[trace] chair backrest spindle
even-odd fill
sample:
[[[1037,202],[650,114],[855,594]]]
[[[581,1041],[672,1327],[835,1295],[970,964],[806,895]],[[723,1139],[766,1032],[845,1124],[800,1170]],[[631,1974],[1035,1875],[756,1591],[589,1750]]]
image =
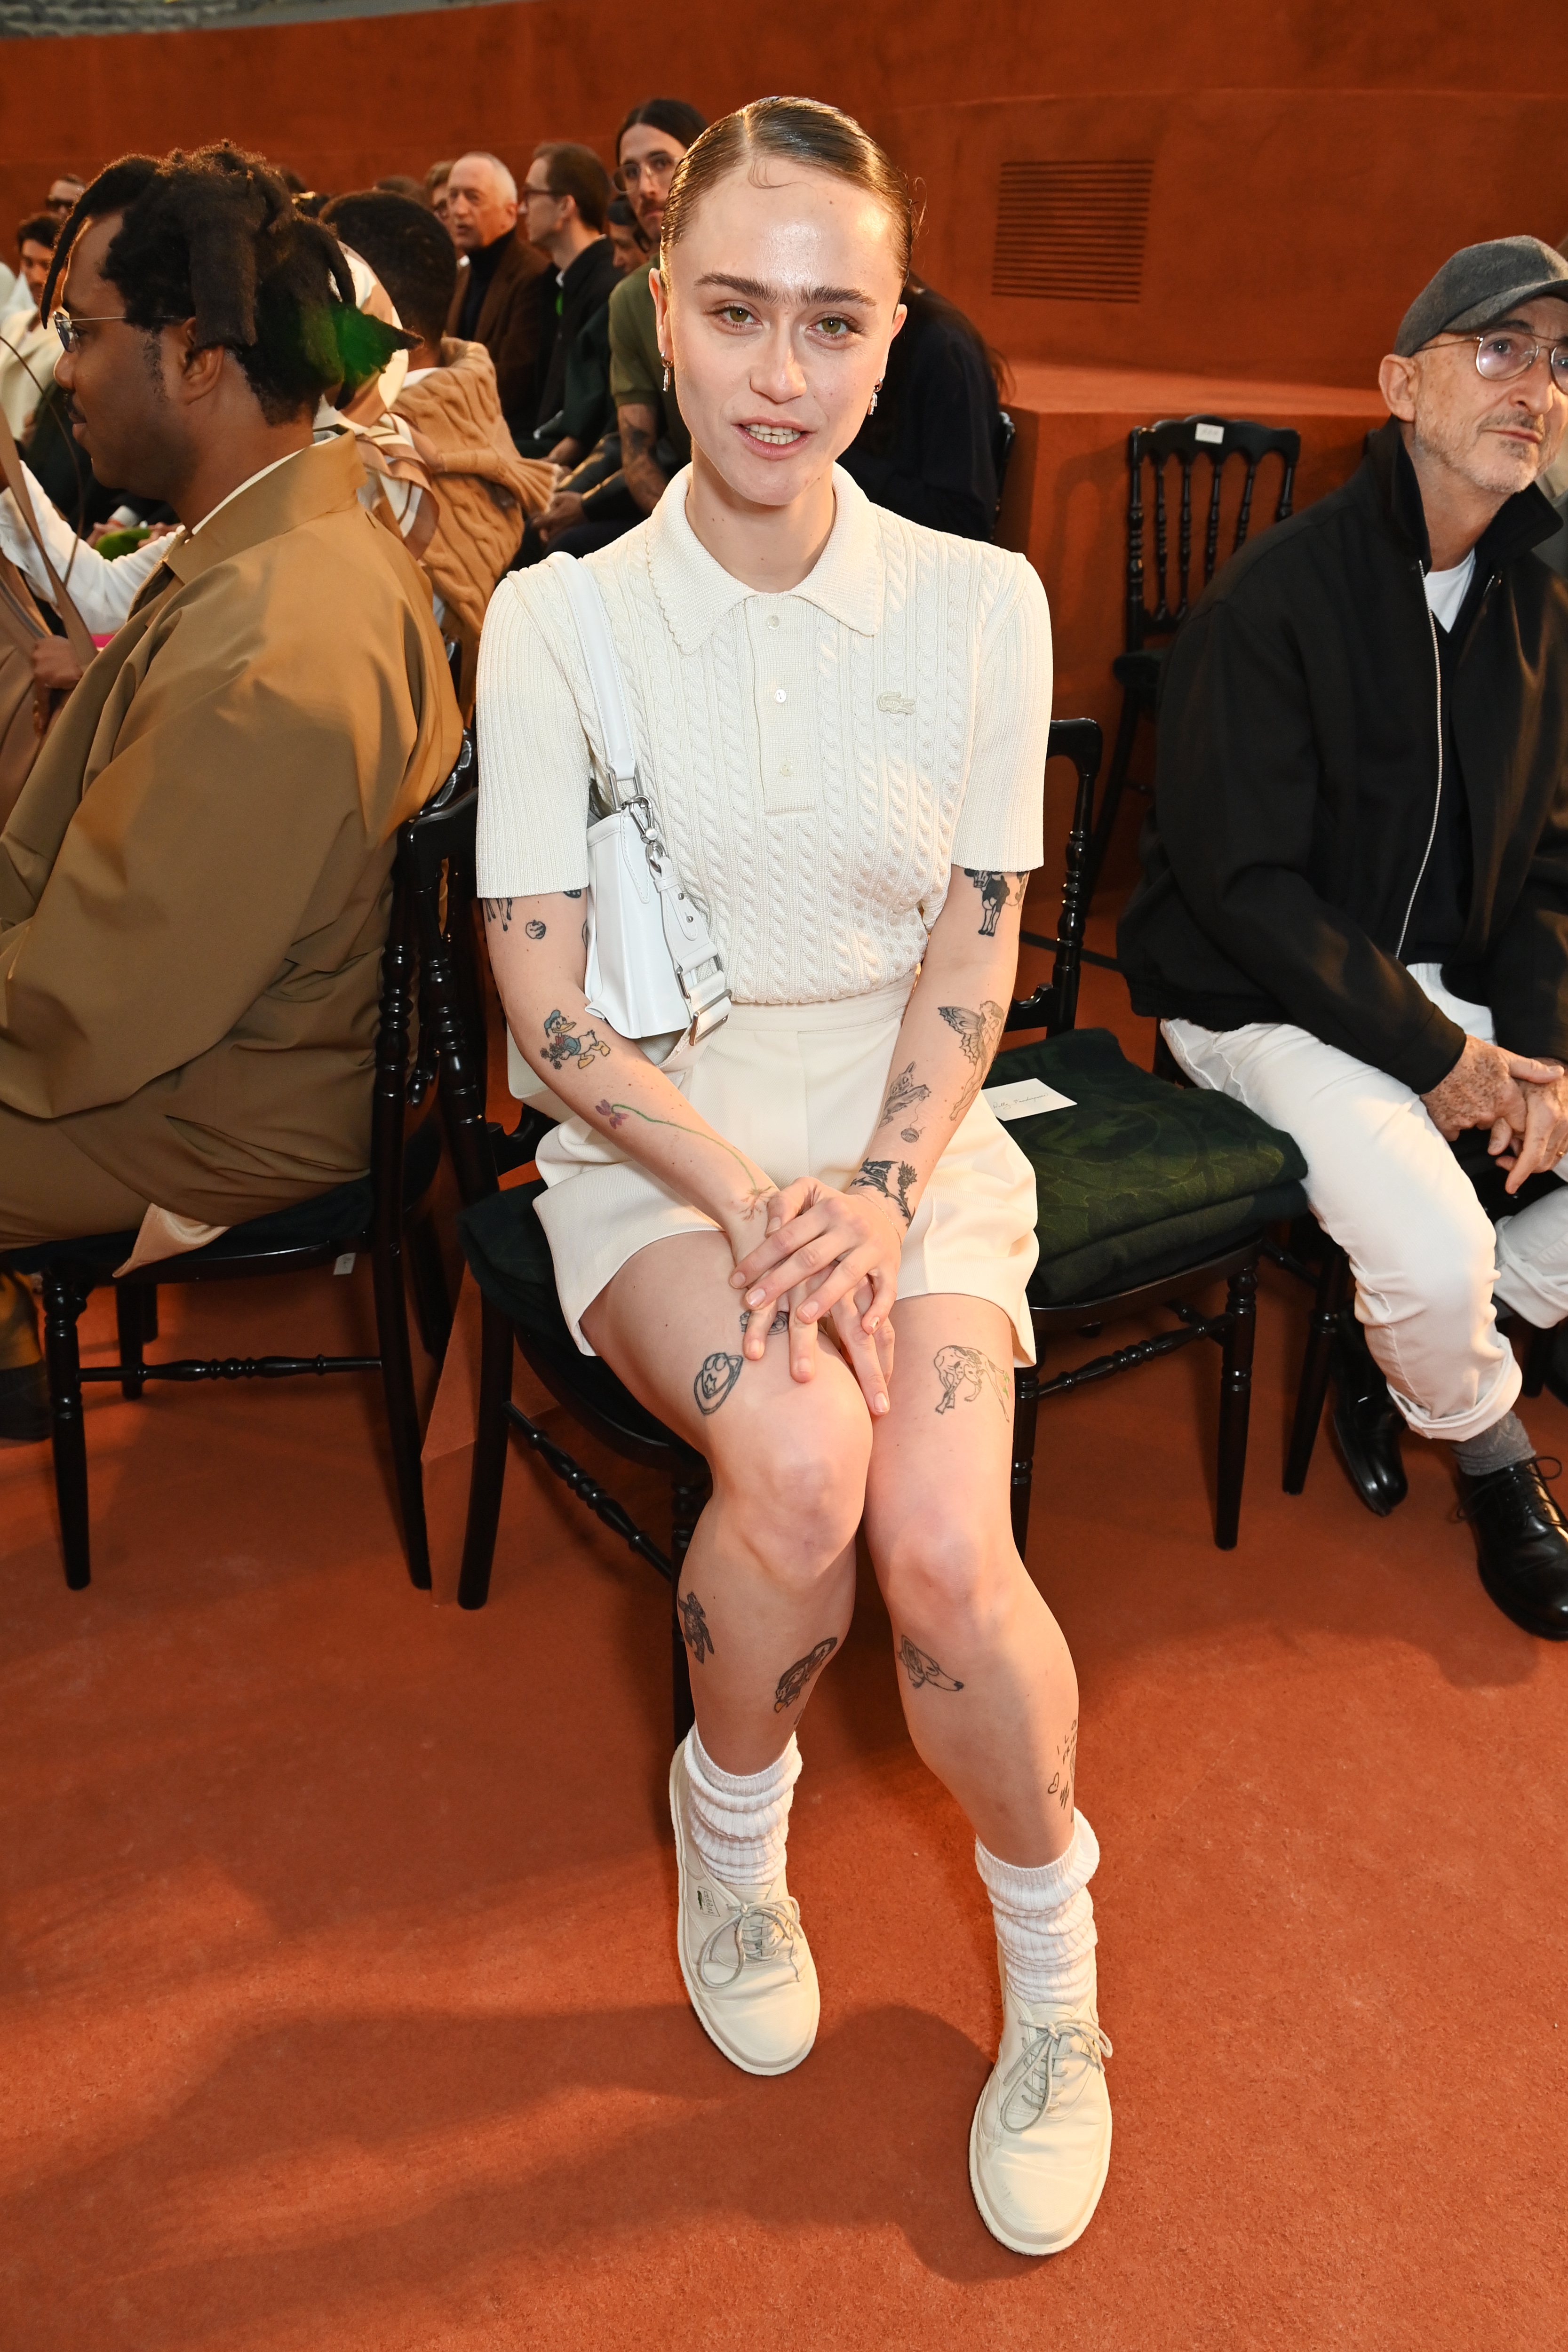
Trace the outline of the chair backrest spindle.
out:
[[[1281,485],[1272,520],[1285,520],[1292,511],[1293,488],[1300,445],[1298,432],[1242,420],[1193,416],[1133,429],[1128,439],[1129,490],[1127,515],[1126,651],[1139,652],[1150,637],[1168,635],[1178,627],[1218,567],[1225,467],[1234,454],[1246,461],[1232,552],[1239,551],[1248,536],[1258,473],[1266,457],[1278,457],[1281,465]],[[1209,495],[1204,526],[1201,586],[1193,578],[1193,471],[1200,453],[1210,462]],[[1154,600],[1151,605],[1145,592],[1143,467],[1151,470],[1154,530]],[[1176,578],[1170,579],[1166,468],[1173,459],[1181,473],[1176,518]]]

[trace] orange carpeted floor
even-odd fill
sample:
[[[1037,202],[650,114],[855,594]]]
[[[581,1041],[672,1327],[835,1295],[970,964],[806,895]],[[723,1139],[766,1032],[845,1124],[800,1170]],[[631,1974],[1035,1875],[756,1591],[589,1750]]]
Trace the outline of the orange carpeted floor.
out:
[[[1303,1499],[1279,1489],[1304,1302],[1274,1276],[1266,1282],[1242,1543],[1226,1557],[1209,1539],[1216,1359],[1195,1349],[1043,1412],[1029,1563],[1071,1638],[1082,1685],[1079,1792],[1105,1853],[1095,1889],[1117,2137],[1110,2183],[1090,2234],[1054,2264],[1029,2265],[991,2242],[969,2201],[964,2137],[997,2025],[993,1948],[964,1823],[907,1747],[875,1589],[805,1720],[791,1862],[825,1986],[822,2038],[798,2074],[775,2084],[742,2077],[705,2041],[684,2003],[671,1940],[667,1599],[659,1581],[528,1458],[512,1459],[492,1603],[473,1616],[413,1593],[402,1569],[370,1384],[90,1394],[94,1584],[69,1595],[58,1569],[47,1448],[0,1449],[4,1937],[0,2000],[0,2343],[6,2352],[479,2352],[479,2347],[1561,2347],[1568,2337],[1564,1770],[1568,1656],[1512,1629],[1482,1595],[1443,1460],[1411,1441],[1409,1502],[1383,1525],[1358,1506],[1324,1437]],[[332,1345],[370,1321],[364,1265],[353,1277],[164,1295],[163,1345]],[[1542,1445],[1568,1453],[1568,1415],[1548,1399],[1528,1412]],[[452,1479],[432,1482],[447,1586],[455,1533]],[[654,1485],[617,1467],[616,1487],[655,1517]],[[84,1329],[107,1352],[112,1318],[100,1297]]]

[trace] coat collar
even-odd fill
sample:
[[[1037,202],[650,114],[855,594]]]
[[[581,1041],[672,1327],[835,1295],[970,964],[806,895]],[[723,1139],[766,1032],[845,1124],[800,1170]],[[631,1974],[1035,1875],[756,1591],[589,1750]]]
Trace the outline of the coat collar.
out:
[[[686,499],[692,471],[689,466],[675,476],[647,525],[647,559],[653,585],[668,626],[683,653],[693,653],[729,611],[761,593],[728,573],[700,542],[687,518]],[[811,573],[787,594],[809,603],[861,635],[875,635],[881,624],[884,593],[884,569],[875,511],[860,487],[837,465],[832,472],[837,510],[830,537]]]
[[[252,546],[353,503],[366,477],[351,434],[343,434],[299,452],[253,482],[214,513],[198,531],[170,541],[163,566],[186,585],[209,569]]]
[[[1396,419],[1391,418],[1369,438],[1365,460],[1386,528],[1405,552],[1418,559],[1424,571],[1431,570],[1430,546],[1418,480]],[[1561,526],[1561,519],[1540,488],[1532,485],[1507,499],[1476,544],[1477,571],[1484,576],[1552,535]]]

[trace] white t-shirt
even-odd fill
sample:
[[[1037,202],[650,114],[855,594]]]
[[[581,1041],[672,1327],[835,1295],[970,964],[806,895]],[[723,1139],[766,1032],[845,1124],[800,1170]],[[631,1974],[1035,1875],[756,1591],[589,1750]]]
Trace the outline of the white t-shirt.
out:
[[[1426,574],[1424,585],[1428,606],[1438,625],[1447,632],[1451,630],[1462,606],[1475,571],[1475,551],[1472,548],[1460,564],[1445,571],[1429,570]]]

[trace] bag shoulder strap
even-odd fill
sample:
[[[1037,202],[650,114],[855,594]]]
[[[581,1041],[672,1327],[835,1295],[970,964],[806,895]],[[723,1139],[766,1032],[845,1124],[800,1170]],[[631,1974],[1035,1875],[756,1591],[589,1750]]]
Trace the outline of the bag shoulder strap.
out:
[[[563,564],[563,578],[595,696],[604,737],[613,793],[617,809],[642,795],[637,786],[635,741],[621,669],[602,594],[587,566],[564,552],[551,560]]]
[[[20,457],[7,421],[0,415],[0,468],[24,523],[37,547],[50,587],[51,598],[65,627],[68,642],[85,669],[95,659],[97,650],[84,621],[56,572],[39,529]]]

